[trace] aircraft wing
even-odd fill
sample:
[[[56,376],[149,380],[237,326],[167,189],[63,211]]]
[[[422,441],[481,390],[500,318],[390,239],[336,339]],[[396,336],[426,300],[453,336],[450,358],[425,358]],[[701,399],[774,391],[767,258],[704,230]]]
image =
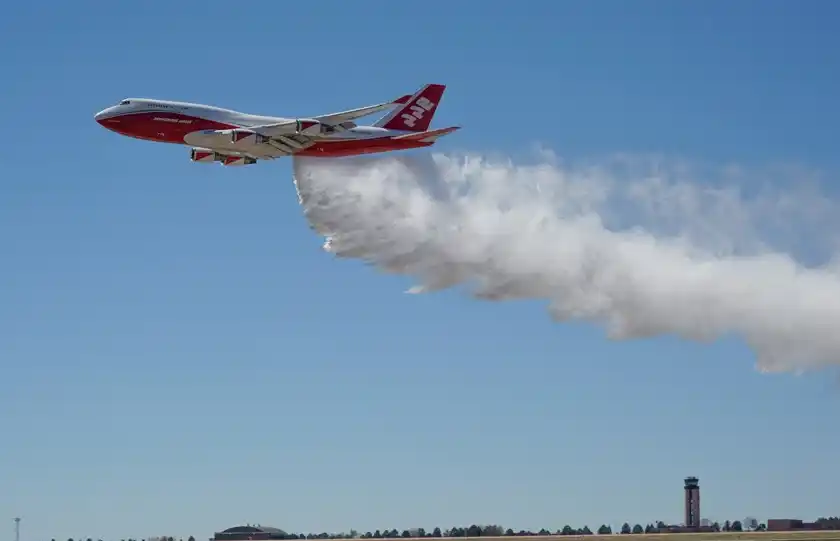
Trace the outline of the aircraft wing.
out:
[[[411,95],[405,95],[393,101],[309,118],[287,119],[273,123],[234,129],[217,131],[218,135],[224,137],[231,137],[233,142],[245,141],[245,143],[265,143],[258,155],[253,149],[246,157],[260,159],[271,159],[282,156],[292,155],[313,145],[319,140],[337,132],[341,132],[356,127],[355,119],[385,110],[406,103],[411,99]]]
[[[351,122],[359,118],[380,112],[406,102],[411,98],[411,95],[405,95],[391,102],[387,102],[340,112],[312,117],[325,124],[334,125],[342,124],[346,122]]]
[[[354,109],[346,111],[316,116],[303,120],[289,120],[284,122],[254,126],[250,128],[260,134],[269,137],[286,136],[290,135],[290,128],[299,135],[304,135],[309,139],[315,139],[324,134],[305,131],[306,127],[301,127],[300,122],[306,125],[308,120],[314,120],[326,127],[329,132],[342,131],[356,127],[354,120],[366,116],[383,111],[398,105],[406,103],[412,95],[405,95],[393,101]]]

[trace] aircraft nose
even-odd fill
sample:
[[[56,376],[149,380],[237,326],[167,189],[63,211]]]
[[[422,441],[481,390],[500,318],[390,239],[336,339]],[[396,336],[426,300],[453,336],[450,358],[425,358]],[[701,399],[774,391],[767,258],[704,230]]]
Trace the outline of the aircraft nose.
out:
[[[109,107],[99,112],[94,115],[94,119],[100,124],[113,113],[114,107]]]

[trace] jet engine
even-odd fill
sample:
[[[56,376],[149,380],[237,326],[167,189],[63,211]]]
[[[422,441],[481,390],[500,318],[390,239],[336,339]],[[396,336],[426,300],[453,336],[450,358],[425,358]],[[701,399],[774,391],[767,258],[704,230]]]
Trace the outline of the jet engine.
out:
[[[231,131],[231,142],[236,146],[249,146],[268,142],[270,138],[247,129],[235,129]]]
[[[216,161],[220,161],[225,157],[220,154],[212,150],[200,148],[192,148],[191,151],[191,160],[195,162],[206,163],[211,163]]]
[[[257,163],[257,159],[249,157],[241,156],[226,156],[222,162],[224,166],[236,166],[249,165]]]
[[[206,163],[220,162],[226,166],[233,166],[248,165],[257,163],[257,159],[245,156],[226,155],[209,149],[197,148],[191,149],[191,160],[195,162]]]
[[[322,124],[318,120],[310,119],[297,119],[293,125],[295,130],[291,133],[310,136],[319,135],[327,131],[328,131],[328,126]]]

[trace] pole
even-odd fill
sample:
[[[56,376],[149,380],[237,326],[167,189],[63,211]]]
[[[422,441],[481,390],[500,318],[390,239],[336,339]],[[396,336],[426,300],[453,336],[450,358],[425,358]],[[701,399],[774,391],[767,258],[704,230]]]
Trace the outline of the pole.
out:
[[[14,518],[15,524],[15,541],[20,541],[20,526],[21,518],[19,517]]]

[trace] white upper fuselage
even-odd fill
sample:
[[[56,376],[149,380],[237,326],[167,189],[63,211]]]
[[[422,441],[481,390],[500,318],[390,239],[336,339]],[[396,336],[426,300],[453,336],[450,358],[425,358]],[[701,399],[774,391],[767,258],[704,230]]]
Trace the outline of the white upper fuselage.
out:
[[[249,114],[233,110],[202,104],[144,98],[129,98],[116,105],[105,109],[95,115],[95,120],[101,122],[110,118],[139,113],[158,111],[162,113],[174,113],[208,120],[237,127],[250,128],[262,125],[294,121],[294,118],[289,118]],[[339,139],[397,136],[408,132],[391,130],[373,126],[358,126],[348,130],[327,136]]]

